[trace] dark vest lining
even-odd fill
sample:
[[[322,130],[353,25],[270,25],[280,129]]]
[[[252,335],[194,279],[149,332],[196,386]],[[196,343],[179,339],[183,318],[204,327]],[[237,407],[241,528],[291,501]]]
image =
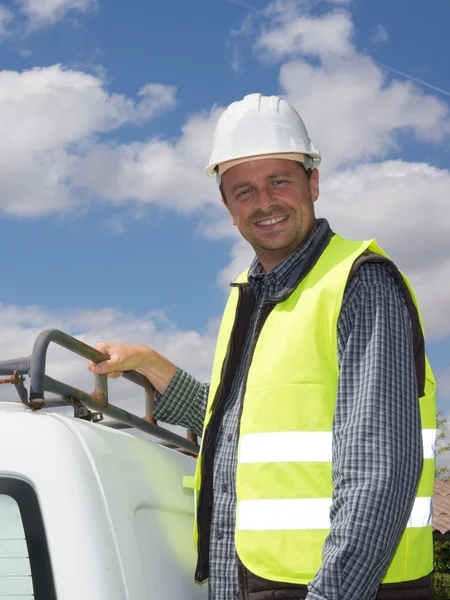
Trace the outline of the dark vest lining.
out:
[[[416,373],[419,397],[424,395],[426,369],[425,352],[425,344],[423,332],[420,322],[417,308],[413,300],[409,289],[398,268],[392,261],[381,255],[367,251],[360,256],[354,263],[349,276],[349,282],[362,265],[366,263],[379,264],[387,264],[391,269],[401,288],[411,319],[412,324],[413,346]]]
[[[307,596],[308,590],[306,585],[296,585],[270,581],[259,577],[252,573],[239,561],[238,571],[239,575],[240,594],[239,600],[304,600]],[[431,574],[430,574],[419,579],[406,582],[398,583],[384,584],[380,585],[376,598],[376,600],[433,600],[433,583]]]
[[[204,448],[202,470],[202,483],[198,501],[197,514],[198,538],[198,559],[195,578],[199,582],[203,581],[209,577],[209,546],[210,542],[213,496],[213,464],[217,434],[223,416],[225,401],[229,394],[236,370],[242,355],[247,330],[254,307],[255,301],[254,295],[250,286],[246,284],[239,287],[239,296],[235,319],[227,352],[223,365],[221,375],[221,383],[217,390],[211,409],[212,416],[204,434]]]

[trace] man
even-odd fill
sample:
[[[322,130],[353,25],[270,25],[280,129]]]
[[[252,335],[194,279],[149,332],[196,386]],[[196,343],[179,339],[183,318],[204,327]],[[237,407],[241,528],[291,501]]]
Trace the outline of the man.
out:
[[[235,225],[257,254],[248,271],[233,284],[219,334],[210,386],[203,385],[148,347],[107,344],[97,346],[111,357],[90,370],[115,375],[127,369],[139,369],[158,390],[156,419],[190,427],[203,438],[196,476],[198,495],[196,535],[198,550],[197,581],[209,579],[210,599],[276,600],[305,598],[312,600],[432,599],[432,545],[431,498],[433,492],[435,419],[434,380],[424,353],[423,335],[416,302],[407,280],[374,242],[350,242],[334,234],[325,220],[316,219],[313,206],[319,195],[319,154],[313,146],[299,114],[283,99],[252,94],[229,106],[218,122],[208,175],[217,178],[224,203]]]

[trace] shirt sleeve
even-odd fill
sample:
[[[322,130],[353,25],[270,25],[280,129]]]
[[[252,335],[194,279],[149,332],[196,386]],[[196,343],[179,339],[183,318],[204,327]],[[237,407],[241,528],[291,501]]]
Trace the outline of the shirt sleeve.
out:
[[[192,429],[197,436],[202,437],[203,426],[209,389],[209,384],[203,384],[193,377],[178,367],[164,394],[155,393],[155,403],[154,418],[159,421]]]
[[[333,430],[333,482],[334,490],[330,515],[332,527],[324,545],[322,566],[309,586],[307,600],[373,600],[409,518],[423,464],[422,437],[417,384],[413,352],[411,319],[399,284],[388,265],[364,264],[346,289],[338,326],[340,372]]]

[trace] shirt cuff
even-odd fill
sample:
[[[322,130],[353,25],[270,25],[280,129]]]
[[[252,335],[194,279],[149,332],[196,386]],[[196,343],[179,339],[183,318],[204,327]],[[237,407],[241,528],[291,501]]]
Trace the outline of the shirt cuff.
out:
[[[179,413],[181,408],[184,408],[190,405],[186,398],[195,398],[202,388],[202,384],[196,379],[177,366],[175,374],[163,394],[160,394],[157,390],[155,393],[155,407],[153,416],[157,421],[170,422],[175,414]]]

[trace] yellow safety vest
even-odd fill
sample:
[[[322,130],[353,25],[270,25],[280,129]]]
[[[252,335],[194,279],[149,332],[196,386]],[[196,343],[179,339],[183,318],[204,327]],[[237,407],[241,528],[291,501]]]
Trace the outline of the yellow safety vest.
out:
[[[276,305],[268,317],[258,338],[248,376],[240,424],[237,471],[236,475],[237,505],[235,540],[238,555],[247,569],[265,579],[296,584],[309,584],[322,564],[321,553],[324,542],[330,531],[330,509],[332,500],[332,428],[339,375],[337,343],[337,323],[348,278],[354,263],[366,250],[387,257],[374,241],[351,242],[335,234],[315,265],[287,299]],[[424,465],[411,516],[382,583],[410,581],[429,574],[433,567],[433,552],[431,519],[435,464],[434,453],[436,427],[435,382],[427,359],[425,393],[420,399],[424,457]],[[205,429],[211,416],[211,408],[218,387],[237,308],[238,290],[233,289],[225,310],[218,338],[205,423]],[[202,453],[197,464],[195,488],[199,490],[201,486]],[[407,279],[403,276],[416,306],[417,302]],[[246,272],[237,281],[247,282]]]

